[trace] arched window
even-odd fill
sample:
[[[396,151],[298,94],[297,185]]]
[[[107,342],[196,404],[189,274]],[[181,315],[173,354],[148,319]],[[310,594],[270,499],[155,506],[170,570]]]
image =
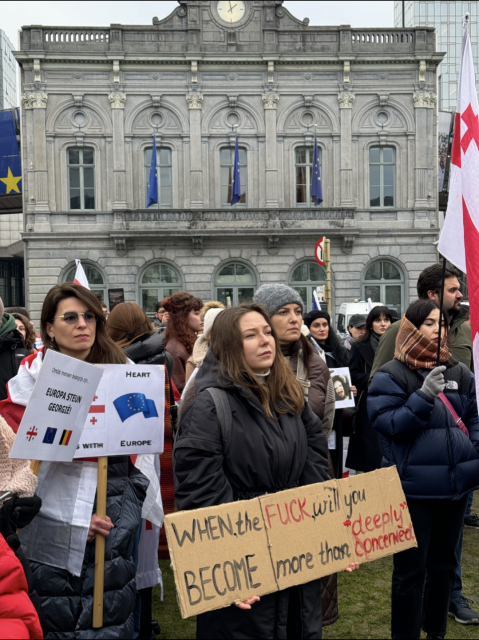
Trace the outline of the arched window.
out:
[[[108,302],[108,286],[100,270],[88,263],[82,263],[82,265],[89,283],[91,291],[92,291],[97,295],[101,302]],[[76,264],[67,271],[64,278],[64,282],[73,282],[76,274]]]
[[[395,263],[387,260],[379,260],[372,263],[366,271],[363,281],[363,296],[365,300],[371,298],[372,302],[380,302],[388,307],[397,311],[400,316],[404,311],[404,296],[405,282],[403,273]]]
[[[163,263],[157,263],[147,268],[142,277],[140,283],[140,291],[141,305],[144,310],[150,317],[154,316],[156,304],[165,297],[170,296],[181,291],[181,278],[178,272],[170,265]]]
[[[313,261],[302,263],[295,268],[290,279],[290,286],[300,294],[305,306],[305,312],[311,311],[313,307],[313,291],[317,291],[320,301],[324,295],[324,287],[327,283],[326,278],[326,270]],[[326,310],[327,305],[324,305]]]
[[[239,304],[252,301],[256,287],[256,279],[254,273],[248,267],[241,263],[229,263],[223,267],[216,276],[215,287],[215,298],[226,306]]]

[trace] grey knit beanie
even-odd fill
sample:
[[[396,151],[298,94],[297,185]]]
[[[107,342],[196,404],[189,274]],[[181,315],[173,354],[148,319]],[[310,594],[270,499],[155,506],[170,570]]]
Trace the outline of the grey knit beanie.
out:
[[[289,304],[298,304],[304,313],[304,304],[300,296],[295,290],[288,286],[283,284],[268,284],[260,287],[256,292],[254,296],[254,301],[266,307],[270,316],[272,316],[282,307]]]

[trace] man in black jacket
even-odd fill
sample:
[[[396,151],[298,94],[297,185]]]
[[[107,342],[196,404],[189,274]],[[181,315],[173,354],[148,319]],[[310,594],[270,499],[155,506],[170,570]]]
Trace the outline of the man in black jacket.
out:
[[[17,331],[16,324],[14,317],[4,312],[4,307],[3,302],[0,297],[0,400],[7,399],[7,382],[17,374],[22,359],[30,355],[25,348],[23,336]]]

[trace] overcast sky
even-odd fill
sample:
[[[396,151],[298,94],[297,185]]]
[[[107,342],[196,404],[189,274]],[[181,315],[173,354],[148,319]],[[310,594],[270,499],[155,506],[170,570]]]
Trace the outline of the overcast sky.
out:
[[[136,2],[126,1],[105,2],[91,1],[72,2],[67,1],[45,2],[34,1],[10,2],[1,2],[2,6],[0,13],[0,29],[4,30],[14,46],[18,48],[18,31],[22,25],[69,26],[108,26],[112,23],[131,24],[150,24],[153,17],[165,18],[179,4],[174,1],[158,0],[154,2],[137,0]],[[354,27],[390,27],[394,25],[394,1],[388,1],[308,1],[296,0],[284,2],[284,6],[299,19],[309,17],[312,25],[332,25],[349,24]]]

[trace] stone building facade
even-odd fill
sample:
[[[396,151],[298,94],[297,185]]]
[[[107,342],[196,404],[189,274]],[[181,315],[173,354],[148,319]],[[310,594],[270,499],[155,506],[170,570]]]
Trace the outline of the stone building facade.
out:
[[[434,29],[352,29],[348,26],[316,27],[295,18],[277,1],[224,2],[181,0],[172,15],[147,27],[112,24],[109,28],[25,27],[21,34],[21,50],[15,55],[21,66],[24,187],[27,302],[36,318],[48,288],[70,277],[75,257],[87,266],[95,289],[106,299],[108,289],[124,288],[126,300],[136,301],[151,312],[155,299],[184,288],[205,299],[230,297],[233,302],[244,300],[261,284],[280,281],[298,288],[310,308],[313,288],[324,283],[324,273],[314,265],[314,249],[319,236],[331,238],[334,306],[368,296],[402,309],[415,294],[415,282],[422,267],[436,261],[437,215],[436,71],[440,61]],[[236,130],[241,150],[243,198],[234,208],[227,204]],[[324,203],[319,207],[312,206],[310,196],[312,154],[315,131],[320,149]],[[145,209],[153,135],[158,148],[159,206]]]

